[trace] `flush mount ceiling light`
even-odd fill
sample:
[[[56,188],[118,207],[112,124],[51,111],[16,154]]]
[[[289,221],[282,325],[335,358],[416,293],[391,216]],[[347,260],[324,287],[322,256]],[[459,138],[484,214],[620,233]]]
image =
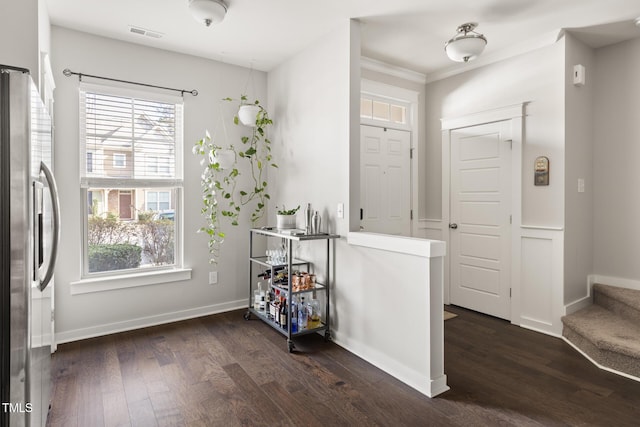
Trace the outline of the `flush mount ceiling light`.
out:
[[[467,62],[474,59],[482,53],[487,43],[487,41],[484,35],[472,31],[477,27],[478,23],[466,23],[461,25],[457,29],[457,35],[450,40],[445,45],[445,51],[450,59],[457,62]]]
[[[227,11],[227,7],[223,0],[189,0],[189,8],[194,18],[201,23],[208,27],[219,23],[224,19]]]

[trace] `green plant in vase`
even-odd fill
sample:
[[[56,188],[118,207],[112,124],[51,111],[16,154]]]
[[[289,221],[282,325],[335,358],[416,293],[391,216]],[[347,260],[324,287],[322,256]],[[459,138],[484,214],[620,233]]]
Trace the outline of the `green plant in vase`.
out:
[[[243,94],[240,99],[241,106],[251,105],[255,112],[255,121],[249,124],[252,133],[240,137],[241,146],[235,147],[231,145],[226,149],[215,143],[207,131],[205,137],[195,143],[193,150],[194,154],[203,156],[201,163],[205,168],[201,177],[203,205],[201,212],[207,223],[198,230],[209,235],[210,263],[217,263],[220,247],[226,235],[222,228],[221,219],[227,217],[232,226],[239,226],[239,216],[243,207],[255,201],[255,207],[251,214],[251,221],[253,225],[264,216],[267,201],[271,198],[267,191],[266,167],[278,168],[272,158],[270,141],[267,136],[267,128],[274,123],[258,100],[247,105],[247,97]],[[240,174],[239,162],[247,162],[251,180],[246,188],[239,184],[237,179]],[[233,119],[235,126],[242,123],[237,113]],[[223,101],[233,101],[233,98],[224,98]]]

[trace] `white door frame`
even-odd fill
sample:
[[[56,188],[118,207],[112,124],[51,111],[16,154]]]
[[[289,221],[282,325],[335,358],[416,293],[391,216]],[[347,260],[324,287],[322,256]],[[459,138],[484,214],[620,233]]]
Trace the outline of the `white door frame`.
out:
[[[418,170],[419,148],[419,92],[366,79],[361,79],[361,91],[360,95],[365,94],[377,96],[399,101],[410,105],[409,125],[401,125],[373,120],[361,119],[359,125],[367,125],[392,129],[405,130],[410,132],[410,143],[411,157],[410,161],[411,169],[410,196],[411,204],[410,208],[412,212],[411,221],[411,236],[418,236],[418,225],[417,210],[419,205],[418,192]]]
[[[450,248],[450,185],[451,163],[450,149],[451,145],[451,131],[462,128],[500,121],[512,120],[512,150],[511,181],[512,185],[511,212],[512,217],[511,230],[511,245],[512,249],[511,266],[511,286],[512,290],[511,309],[511,319],[514,324],[520,317],[519,290],[521,225],[522,175],[523,131],[526,103],[518,104],[458,117],[441,119],[442,141],[442,238]],[[450,279],[451,257],[446,255],[444,271],[444,304],[450,304]]]

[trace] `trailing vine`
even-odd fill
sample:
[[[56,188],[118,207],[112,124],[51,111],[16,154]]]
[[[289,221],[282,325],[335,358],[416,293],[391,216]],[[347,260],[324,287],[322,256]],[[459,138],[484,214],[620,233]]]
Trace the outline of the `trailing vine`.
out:
[[[215,144],[208,130],[204,139],[197,141],[193,148],[193,154],[204,156],[200,163],[205,167],[201,179],[203,206],[200,211],[207,224],[198,230],[209,235],[210,263],[217,263],[220,247],[226,236],[221,226],[221,217],[228,218],[232,226],[239,226],[239,216],[243,207],[255,200],[256,205],[251,215],[251,221],[253,225],[264,216],[267,202],[270,198],[266,188],[268,184],[265,176],[267,167],[279,167],[273,161],[271,151],[271,142],[267,136],[267,128],[274,123],[269,117],[267,112],[256,99],[253,104],[259,108],[255,121],[255,126],[251,126],[251,134],[241,136],[242,147],[237,148],[231,145],[226,149]],[[241,174],[237,164],[242,159],[248,160],[251,179],[249,188],[239,188],[237,178]],[[223,150],[230,150],[233,154],[233,166],[224,168],[221,164],[220,157]],[[247,105],[247,95],[242,95],[240,99],[241,105]],[[237,113],[233,118],[234,125],[241,125]],[[231,98],[224,98],[223,101],[235,101]]]

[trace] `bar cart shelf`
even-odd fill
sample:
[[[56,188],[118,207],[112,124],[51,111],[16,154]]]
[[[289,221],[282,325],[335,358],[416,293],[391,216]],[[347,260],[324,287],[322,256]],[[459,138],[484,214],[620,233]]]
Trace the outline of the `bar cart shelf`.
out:
[[[330,294],[331,240],[339,238],[339,235],[325,233],[309,234],[301,230],[281,230],[271,227],[250,229],[249,254],[249,300],[248,309],[244,316],[244,320],[249,320],[254,316],[272,327],[287,338],[287,351],[292,352],[295,346],[292,338],[313,333],[324,333],[325,342],[331,338],[330,327]],[[315,283],[314,288],[293,291],[292,276],[295,269],[303,268],[308,271],[317,265],[308,260],[294,259],[293,254],[293,242],[324,241],[326,245],[326,260],[324,272],[324,283]],[[283,296],[287,308],[287,324],[285,329],[274,319],[270,318],[268,309],[262,310],[254,308],[254,291],[257,285],[254,286],[255,273],[258,268],[269,271],[271,279],[276,277],[275,272],[285,269],[287,273],[285,283],[275,283],[272,279],[268,283],[268,287],[278,291]],[[292,302],[295,297],[312,292],[316,294],[323,294],[324,304],[323,316],[319,325],[294,332],[292,330]],[[265,238],[275,238],[280,240],[285,248],[286,262],[272,264],[267,256],[254,254],[254,239],[258,236]]]

